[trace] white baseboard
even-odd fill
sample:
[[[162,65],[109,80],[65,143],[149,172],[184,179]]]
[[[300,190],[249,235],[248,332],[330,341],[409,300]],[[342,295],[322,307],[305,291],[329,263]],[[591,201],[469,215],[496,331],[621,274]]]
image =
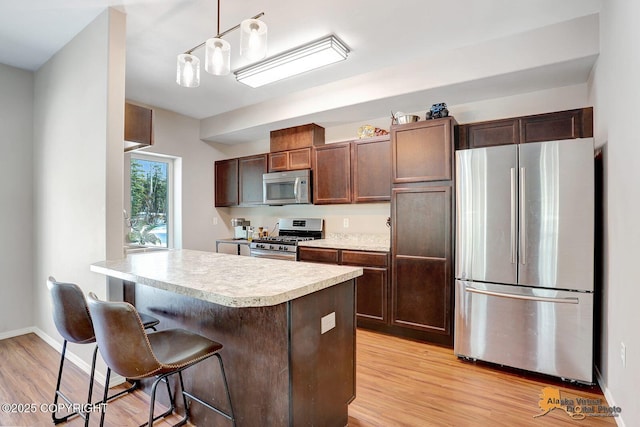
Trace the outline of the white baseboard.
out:
[[[46,343],[56,350],[60,354],[62,350],[62,344],[37,327],[29,327],[18,330],[10,331],[0,334],[0,340],[14,337],[30,333],[34,333]],[[91,365],[67,348],[66,355],[66,359],[75,365],[88,375],[90,375]],[[127,379],[112,372],[110,379],[110,387],[112,387],[124,383]],[[96,371],[94,378],[98,383],[104,386],[106,379],[106,375]]]
[[[11,338],[18,336],[23,335],[30,333],[35,333],[35,328],[33,327],[30,327],[26,328],[0,333],[0,340]]]
[[[601,389],[606,399],[609,407],[616,406],[613,396],[610,391],[606,385],[597,366],[595,369],[597,382]],[[622,417],[621,413],[620,416],[614,418],[615,421],[618,427],[627,427]]]

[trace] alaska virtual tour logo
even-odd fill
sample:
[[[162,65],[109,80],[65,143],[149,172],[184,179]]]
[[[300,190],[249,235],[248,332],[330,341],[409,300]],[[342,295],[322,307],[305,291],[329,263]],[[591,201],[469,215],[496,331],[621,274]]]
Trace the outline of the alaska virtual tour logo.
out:
[[[601,399],[573,398],[562,398],[559,389],[552,387],[544,387],[540,395],[540,399],[538,405],[543,412],[533,416],[535,418],[543,416],[556,409],[563,411],[571,418],[577,420],[581,420],[591,416],[600,417],[617,417],[621,412],[621,408],[614,406],[608,406],[606,402]]]

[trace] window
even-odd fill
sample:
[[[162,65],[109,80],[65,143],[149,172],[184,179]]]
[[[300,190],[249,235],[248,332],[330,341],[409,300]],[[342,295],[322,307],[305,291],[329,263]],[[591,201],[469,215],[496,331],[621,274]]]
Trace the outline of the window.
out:
[[[173,215],[173,186],[174,159],[168,157],[145,154],[131,154],[129,164],[129,208],[128,228],[126,238],[128,244],[166,248],[174,247],[174,238],[173,233],[175,229]]]

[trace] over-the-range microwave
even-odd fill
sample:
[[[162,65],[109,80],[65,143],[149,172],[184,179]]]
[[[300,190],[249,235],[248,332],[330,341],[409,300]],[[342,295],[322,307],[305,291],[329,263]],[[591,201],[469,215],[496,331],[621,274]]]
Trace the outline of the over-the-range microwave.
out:
[[[297,171],[275,172],[263,174],[263,203],[267,205],[306,204],[311,203],[311,181],[310,170],[295,170]]]

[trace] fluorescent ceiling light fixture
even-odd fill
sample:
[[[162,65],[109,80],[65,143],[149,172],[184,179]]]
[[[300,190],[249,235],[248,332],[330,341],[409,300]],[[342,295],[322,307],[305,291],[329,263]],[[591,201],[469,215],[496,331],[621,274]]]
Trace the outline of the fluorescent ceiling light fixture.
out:
[[[349,51],[345,44],[332,35],[285,52],[262,61],[240,69],[234,72],[238,81],[254,88],[325,66],[346,59]]]

